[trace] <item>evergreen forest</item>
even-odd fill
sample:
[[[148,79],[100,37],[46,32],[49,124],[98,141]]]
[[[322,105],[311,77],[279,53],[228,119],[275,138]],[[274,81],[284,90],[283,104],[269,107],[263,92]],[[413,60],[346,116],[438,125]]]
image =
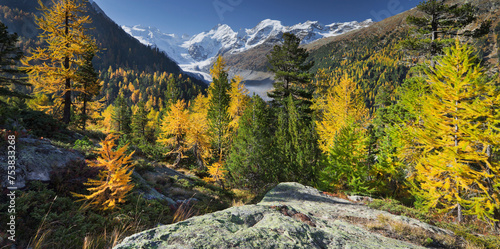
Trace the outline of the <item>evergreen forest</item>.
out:
[[[9,144],[9,138],[50,140],[55,146],[82,153],[85,160],[71,163],[67,170],[53,170],[50,182],[33,182],[18,193],[18,248],[60,248],[68,240],[73,245],[67,248],[110,248],[125,236],[164,224],[174,223],[196,215],[213,212],[235,205],[252,203],[280,182],[295,182],[314,187],[329,195],[344,197],[351,195],[369,196],[377,200],[367,205],[427,222],[453,231],[461,240],[444,248],[500,248],[500,98],[499,91],[500,21],[491,16],[487,20],[472,3],[456,4],[435,0],[422,1],[397,30],[335,40],[313,49],[300,45],[300,39],[292,33],[284,33],[280,42],[266,55],[268,71],[274,74],[273,89],[264,96],[249,94],[242,76],[231,76],[224,56],[219,56],[210,68],[211,82],[207,84],[185,73],[158,48],[145,46],[103,21],[107,17],[87,11],[89,4],[87,0],[38,0],[37,9],[23,9],[23,2],[0,5],[0,101],[0,147]],[[192,206],[177,206],[164,200],[147,199],[142,195],[147,189],[144,178],[149,181],[156,192],[178,191],[202,200]],[[170,169],[192,176],[194,180],[178,176],[162,179],[146,172]],[[8,30],[22,30],[26,19],[32,19],[36,25],[30,38]],[[5,231],[0,231],[0,247],[9,244]],[[0,209],[8,210],[3,200]],[[9,222],[2,214],[1,223]]]

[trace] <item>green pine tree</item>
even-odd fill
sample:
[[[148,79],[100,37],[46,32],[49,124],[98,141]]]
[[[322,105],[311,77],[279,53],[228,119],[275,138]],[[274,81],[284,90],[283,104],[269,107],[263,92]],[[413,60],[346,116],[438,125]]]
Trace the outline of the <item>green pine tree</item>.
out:
[[[299,101],[294,101],[292,96],[288,96],[286,104],[284,109],[278,109],[276,128],[274,139],[275,143],[274,150],[274,162],[280,169],[278,177],[280,181],[295,181],[307,184],[313,184],[317,178],[318,165],[320,156],[317,134],[313,127],[313,123],[303,118],[297,107]]]
[[[273,104],[282,107],[286,105],[288,96],[292,96],[293,100],[299,100],[298,104],[301,113],[310,113],[311,100],[314,89],[313,90],[311,82],[313,75],[307,71],[313,66],[313,62],[305,63],[309,54],[304,48],[299,48],[300,43],[300,39],[292,33],[283,33],[283,45],[274,45],[273,49],[267,57],[270,64],[269,70],[275,74],[275,81],[273,84],[274,89],[267,95],[273,99]]]
[[[115,100],[114,105],[113,103],[114,109],[111,117],[115,124],[115,130],[123,134],[130,134],[131,130],[131,112],[130,108],[121,94]]]
[[[101,89],[101,85],[99,83],[99,75],[96,71],[93,65],[92,61],[97,51],[97,47],[93,42],[87,45],[83,59],[84,61],[80,67],[77,72],[78,79],[76,84],[75,84],[80,91],[77,98],[82,104],[81,105],[80,110],[75,119],[79,127],[83,130],[87,129],[86,128],[87,121],[92,118],[90,115],[92,111],[96,111],[95,108],[91,108],[89,104],[95,96],[99,95]]]
[[[368,164],[366,163],[367,157],[366,151],[367,139],[361,127],[355,123],[351,123],[341,128],[336,135],[332,146],[326,160],[326,167],[321,171],[320,178],[321,184],[323,188],[332,191],[341,189],[359,193],[367,194],[373,191],[370,187],[368,179],[369,173]]]
[[[233,141],[227,163],[227,167],[232,183],[236,186],[243,186],[251,189],[257,192],[268,184],[276,182],[278,170],[270,159],[272,158],[271,150],[272,140],[270,125],[271,125],[271,115],[269,106],[258,95],[254,95],[251,100],[239,121],[239,126],[237,134]]]
[[[419,55],[431,55],[431,66],[434,67],[434,62],[433,57],[442,53],[444,47],[448,47],[453,43],[453,39],[457,36],[464,36],[479,37],[488,33],[491,26],[491,21],[486,21],[482,22],[479,28],[473,30],[461,31],[463,28],[477,20],[477,9],[469,3],[448,5],[442,0],[428,0],[420,3],[417,8],[424,16],[411,16],[407,17],[407,23],[415,27],[415,36],[408,38],[401,43],[405,49],[415,52]]]
[[[16,45],[18,38],[17,34],[9,34],[7,30],[7,26],[0,22],[0,44],[3,46],[0,46],[0,97],[12,97],[29,98],[29,96],[22,93],[13,89],[14,85],[28,85],[23,78],[21,80],[21,72],[16,66],[23,55],[22,51]],[[6,103],[4,101],[0,100],[0,105],[5,105]]]
[[[228,110],[230,103],[230,97],[229,93],[231,86],[228,78],[228,74],[225,68],[225,63],[222,57],[219,56],[211,71],[213,81],[209,88],[209,95],[208,116],[210,131],[212,135],[214,152],[213,154],[215,157],[225,155],[228,153],[227,146],[230,118]]]
[[[149,120],[148,115],[149,111],[145,109],[145,105],[142,101],[137,104],[137,108],[131,119],[131,124],[132,132],[134,136],[134,140],[139,141],[141,141],[145,139],[147,134],[146,133],[147,127]]]

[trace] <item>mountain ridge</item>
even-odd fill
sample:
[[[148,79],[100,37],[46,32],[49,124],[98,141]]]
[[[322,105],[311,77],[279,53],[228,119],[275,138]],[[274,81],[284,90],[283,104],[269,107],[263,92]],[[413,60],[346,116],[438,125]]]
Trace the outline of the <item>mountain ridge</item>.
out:
[[[252,28],[247,28],[234,31],[228,24],[219,24],[210,30],[191,36],[164,33],[155,27],[138,25],[132,26],[121,26],[123,30],[138,40],[145,45],[154,46],[167,53],[168,56],[178,63],[184,71],[200,75],[207,81],[211,80],[208,70],[214,58],[219,55],[231,55],[241,53],[264,44],[271,45],[277,44],[281,39],[282,33],[289,32],[296,34],[302,40],[302,44],[307,44],[326,37],[336,36],[354,30],[369,26],[374,22],[370,19],[360,22],[356,21],[335,23],[324,25],[316,21],[308,21],[290,26],[285,26],[278,20],[265,19]]]

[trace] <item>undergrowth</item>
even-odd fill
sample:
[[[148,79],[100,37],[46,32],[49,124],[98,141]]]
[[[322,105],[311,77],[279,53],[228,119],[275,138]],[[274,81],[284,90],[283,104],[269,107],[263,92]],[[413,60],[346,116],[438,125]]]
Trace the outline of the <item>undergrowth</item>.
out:
[[[460,237],[465,241],[465,245],[461,246],[463,248],[480,248],[495,249],[500,248],[500,236],[491,230],[491,228],[488,224],[473,217],[466,217],[465,221],[461,223],[456,223],[455,218],[448,214],[441,214],[433,212],[428,213],[414,208],[401,205],[399,201],[391,199],[375,199],[371,202],[367,203],[368,206],[372,208],[386,211],[391,213],[417,219],[430,224],[435,225],[441,228],[447,229],[455,233],[455,235]]]

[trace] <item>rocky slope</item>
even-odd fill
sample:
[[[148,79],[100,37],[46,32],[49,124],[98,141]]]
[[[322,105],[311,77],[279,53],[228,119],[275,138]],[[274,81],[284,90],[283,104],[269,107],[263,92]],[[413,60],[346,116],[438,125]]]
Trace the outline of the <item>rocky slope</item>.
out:
[[[175,224],[163,226],[136,234],[127,238],[120,244],[113,249],[153,248],[425,248],[417,244],[392,238],[376,230],[381,227],[379,223],[392,224],[428,238],[431,241],[442,241],[438,238],[453,237],[451,232],[427,224],[414,219],[393,215],[386,212],[372,209],[364,205],[325,195],[313,188],[294,183],[281,183],[265,195],[262,201],[255,205],[240,206],[209,214],[192,218]],[[444,244],[429,245],[435,247],[451,247]]]
[[[50,172],[55,169],[64,167],[71,162],[84,160],[84,156],[80,153],[74,150],[68,150],[54,146],[48,139],[41,139],[30,137],[25,138],[19,138],[15,145],[16,150],[15,173],[10,175],[15,176],[15,185],[8,184],[7,174],[8,170],[7,167],[8,157],[7,153],[0,154],[0,161],[1,187],[15,187],[21,189],[25,187],[28,181],[50,181]]]

